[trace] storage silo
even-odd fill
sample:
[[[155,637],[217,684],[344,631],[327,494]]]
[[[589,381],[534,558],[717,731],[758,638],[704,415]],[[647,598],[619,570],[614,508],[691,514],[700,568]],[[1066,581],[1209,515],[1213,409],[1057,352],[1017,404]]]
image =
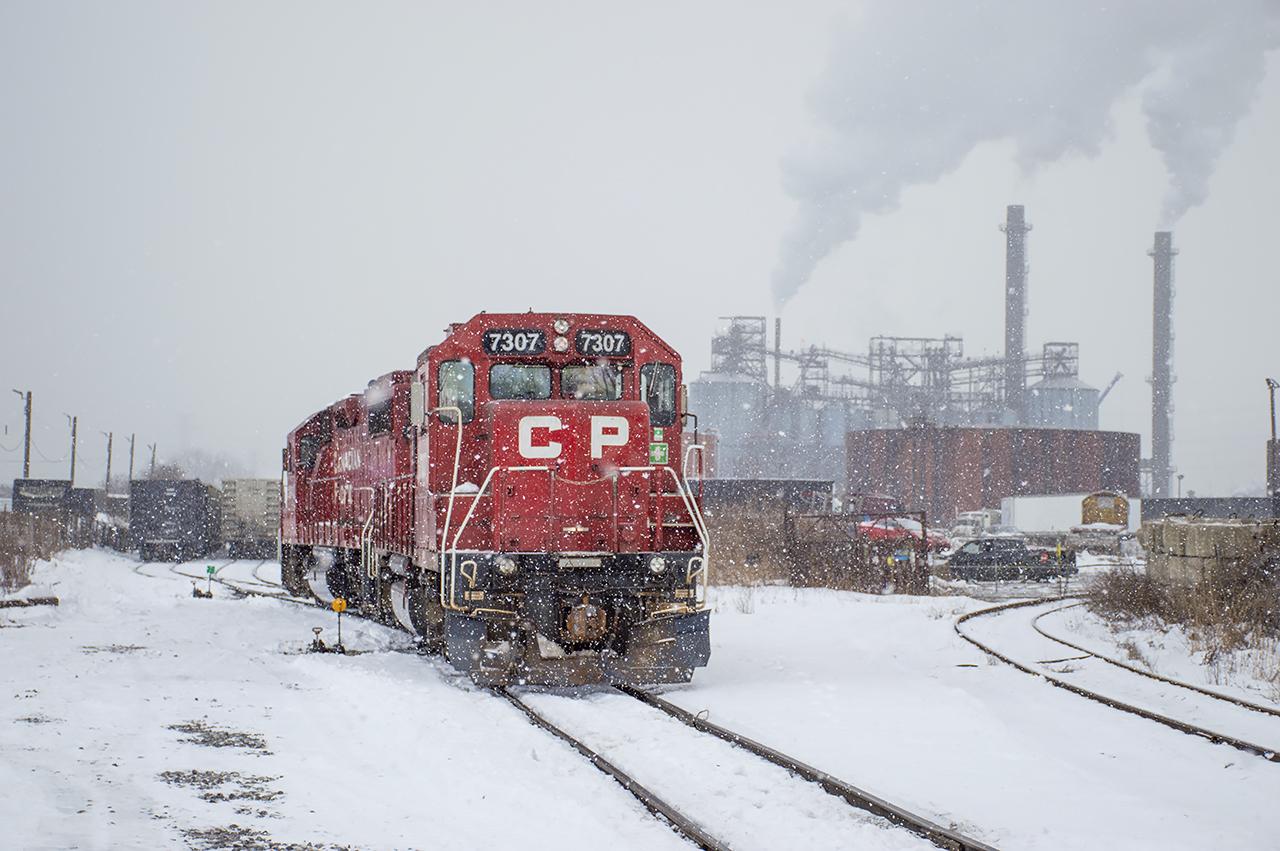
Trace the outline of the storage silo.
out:
[[[757,434],[764,429],[767,387],[761,380],[740,374],[704,373],[690,384],[690,412],[697,416],[699,430],[716,432],[718,436],[718,475],[725,477],[737,476],[738,458],[749,435]]]
[[[1099,401],[1100,391],[1074,377],[1064,376],[1055,376],[1043,380],[1029,387],[1026,396],[1026,424],[1033,428],[1097,430],[1099,425]]]

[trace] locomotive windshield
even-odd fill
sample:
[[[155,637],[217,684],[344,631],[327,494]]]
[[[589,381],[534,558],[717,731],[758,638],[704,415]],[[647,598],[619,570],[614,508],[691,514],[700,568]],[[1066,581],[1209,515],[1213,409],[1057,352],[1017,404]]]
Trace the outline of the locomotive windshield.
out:
[[[489,375],[489,396],[493,399],[529,400],[551,398],[551,377],[550,368],[545,365],[511,364],[496,364],[491,367]]]
[[[610,363],[596,365],[567,365],[563,368],[561,378],[561,394],[563,398],[583,400],[618,400],[622,398],[623,386],[621,365]]]
[[[676,394],[677,394],[675,366],[664,363],[650,363],[642,366],[640,373],[640,388],[641,398],[649,405],[651,425],[655,427],[668,427],[675,424],[677,413]]]

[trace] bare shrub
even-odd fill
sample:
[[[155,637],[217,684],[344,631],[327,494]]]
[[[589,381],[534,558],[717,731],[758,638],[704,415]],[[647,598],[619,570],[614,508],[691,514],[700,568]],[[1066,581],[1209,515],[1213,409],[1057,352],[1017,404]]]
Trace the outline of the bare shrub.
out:
[[[1163,619],[1166,605],[1163,592],[1157,583],[1143,571],[1130,566],[1122,566],[1097,576],[1086,599],[1089,610],[1110,621],[1139,622],[1152,618]]]
[[[1202,653],[1208,677],[1214,683],[1226,683],[1252,666],[1254,676],[1273,684],[1273,690],[1280,696],[1280,665],[1274,657],[1280,637],[1280,589],[1274,585],[1266,564],[1242,561],[1225,567],[1210,581],[1192,585],[1163,585],[1135,568],[1121,567],[1099,576],[1086,600],[1089,610],[1110,622],[1123,624],[1152,623],[1162,628],[1179,626],[1187,636],[1191,652]],[[1129,642],[1123,646],[1134,660],[1151,667],[1138,649]]]

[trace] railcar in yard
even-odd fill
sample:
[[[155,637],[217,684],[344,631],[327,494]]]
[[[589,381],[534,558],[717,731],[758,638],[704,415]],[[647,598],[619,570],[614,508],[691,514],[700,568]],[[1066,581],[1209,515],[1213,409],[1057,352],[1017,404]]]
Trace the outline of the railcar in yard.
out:
[[[529,313],[480,315],[450,327],[444,340],[420,354],[415,370],[392,371],[370,382],[367,388],[308,417],[288,435],[284,455],[284,496],[281,526],[282,579],[293,594],[312,594],[327,602],[340,597],[363,615],[408,628],[441,648],[450,662],[480,684],[531,683],[555,685],[684,682],[709,659],[708,540],[695,479],[685,478],[685,465],[695,467],[701,447],[683,435],[684,393],[679,354],[630,315]]]

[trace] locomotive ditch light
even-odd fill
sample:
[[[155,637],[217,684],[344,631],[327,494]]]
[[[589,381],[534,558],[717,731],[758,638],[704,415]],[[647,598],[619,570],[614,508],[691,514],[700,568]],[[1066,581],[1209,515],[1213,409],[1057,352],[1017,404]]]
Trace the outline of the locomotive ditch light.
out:
[[[508,555],[502,554],[495,559],[495,563],[501,575],[506,576],[512,576],[516,574],[518,568],[515,559]]]
[[[648,565],[650,572],[656,575],[661,575],[666,571],[667,567],[666,559],[660,555],[654,555],[649,560]]]

